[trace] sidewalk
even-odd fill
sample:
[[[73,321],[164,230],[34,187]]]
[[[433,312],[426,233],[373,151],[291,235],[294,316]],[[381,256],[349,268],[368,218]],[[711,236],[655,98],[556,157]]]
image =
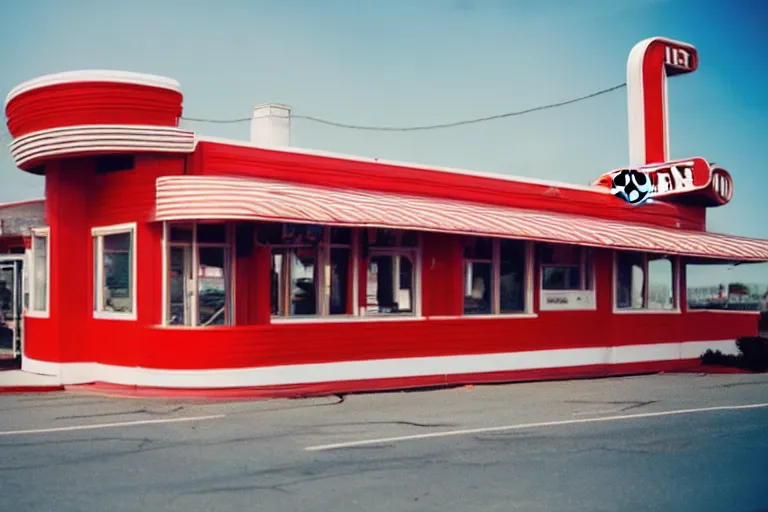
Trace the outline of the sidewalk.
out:
[[[0,364],[0,394],[7,393],[36,392],[45,392],[63,390],[63,386],[59,383],[57,377],[40,375],[21,371],[14,365],[4,364]],[[2,361],[2,363],[8,363],[8,361]]]

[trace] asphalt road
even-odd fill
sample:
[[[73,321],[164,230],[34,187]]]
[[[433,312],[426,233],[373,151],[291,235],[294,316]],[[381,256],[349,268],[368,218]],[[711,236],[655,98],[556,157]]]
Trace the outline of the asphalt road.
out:
[[[694,511],[761,512],[768,508],[768,375],[660,375],[644,377],[467,388],[425,392],[358,395],[307,400],[215,402],[131,399],[68,393],[0,396],[0,511],[278,511],[590,511]],[[763,407],[733,408],[757,404]]]

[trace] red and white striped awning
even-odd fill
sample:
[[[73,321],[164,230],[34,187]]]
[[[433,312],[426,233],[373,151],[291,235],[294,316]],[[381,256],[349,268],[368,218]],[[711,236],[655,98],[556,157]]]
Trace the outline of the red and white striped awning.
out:
[[[209,176],[174,176],[157,178],[156,221],[228,219],[253,220],[347,226],[392,228],[510,238],[563,243],[738,261],[768,261],[768,241],[702,232],[688,231],[544,211],[527,210],[434,198],[379,193],[356,190],[327,188],[268,180]]]

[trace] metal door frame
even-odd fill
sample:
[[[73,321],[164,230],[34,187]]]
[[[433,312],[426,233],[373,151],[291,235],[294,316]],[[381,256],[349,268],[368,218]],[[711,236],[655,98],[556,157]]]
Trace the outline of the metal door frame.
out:
[[[14,358],[20,358],[22,353],[24,328],[24,309],[25,283],[24,276],[26,254],[14,254],[12,255],[0,255],[0,266],[10,265],[13,269],[14,282],[12,288],[14,293],[13,304],[13,314],[14,330],[12,344],[12,349]]]

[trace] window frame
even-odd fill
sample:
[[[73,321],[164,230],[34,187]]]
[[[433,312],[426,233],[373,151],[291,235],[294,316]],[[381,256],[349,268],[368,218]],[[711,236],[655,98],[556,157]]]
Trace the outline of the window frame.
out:
[[[612,279],[612,312],[615,314],[682,314],[680,295],[680,284],[681,280],[680,269],[680,257],[666,254],[663,255],[671,261],[672,265],[672,289],[674,304],[674,308],[668,309],[658,309],[650,308],[648,299],[650,282],[649,277],[649,256],[652,254],[659,254],[637,251],[631,251],[613,250]],[[618,295],[618,262],[620,253],[625,253],[639,255],[643,261],[644,282],[643,291],[645,307],[641,308],[628,307],[624,308],[620,308],[617,303]]]
[[[231,222],[221,221],[209,222],[205,221],[192,220],[188,221],[163,221],[162,246],[162,326],[174,328],[220,328],[235,327],[236,323],[236,260],[236,239],[234,231],[235,227]],[[201,325],[199,321],[199,249],[204,247],[224,248],[224,265],[226,317],[230,321],[222,325]],[[191,254],[192,278],[192,294],[190,312],[191,324],[170,324],[168,316],[170,309],[170,254],[173,247],[190,248]],[[198,226],[202,224],[224,225],[225,231],[225,242],[198,243]],[[188,242],[171,241],[171,228],[177,226],[181,227],[186,226],[192,228],[192,240]]]
[[[360,313],[360,318],[373,319],[410,319],[422,317],[422,285],[421,287],[422,276],[421,259],[423,238],[421,232],[416,232],[417,236],[417,242],[416,246],[369,247],[367,256],[362,262],[364,265],[366,280],[365,279],[366,287],[365,292],[366,302]],[[411,312],[386,313],[368,313],[367,292],[367,282],[368,270],[371,259],[376,256],[395,256],[406,257],[412,261],[412,292],[413,294]]]
[[[537,248],[543,245],[572,245],[579,249],[579,278],[581,289],[565,289],[561,290],[551,289],[544,289],[544,267],[571,267],[575,265],[545,265],[542,260],[541,253],[537,254],[537,259],[539,302],[539,311],[593,311],[597,309],[596,291],[597,281],[594,248],[574,244],[552,243],[538,243]],[[578,296],[589,296],[590,300],[574,307],[563,307],[546,305],[546,298],[557,295]]]
[[[50,227],[44,227],[32,228],[30,231],[30,246],[29,283],[28,287],[29,295],[29,305],[24,315],[31,318],[50,318],[51,304],[50,305],[51,289],[51,242]],[[46,238],[46,267],[45,272],[46,286],[45,309],[41,310],[35,308],[36,293],[35,292],[36,261],[35,238]]]
[[[317,250],[316,268],[315,297],[316,303],[315,307],[316,313],[311,315],[289,315],[287,311],[281,315],[270,314],[270,323],[286,323],[296,322],[300,323],[346,321],[353,319],[358,319],[362,316],[363,311],[359,304],[359,265],[361,252],[360,247],[360,228],[345,226],[338,226],[304,223],[308,225],[322,226],[323,230],[322,239],[317,245],[303,243],[297,244],[281,244],[263,243],[259,245],[269,248],[270,261],[273,257],[273,249],[291,249],[313,247]],[[352,296],[347,298],[351,303],[351,313],[330,315],[330,306],[331,250],[340,248],[349,250],[349,262],[352,274]],[[348,244],[331,242],[331,229],[348,229],[350,233],[350,240]],[[273,222],[272,224],[280,225],[297,223]],[[283,262],[287,261],[283,255]],[[284,283],[277,283],[282,287]]]
[[[524,307],[522,311],[508,312],[501,312],[501,246],[502,238],[482,237],[491,239],[492,246],[491,305],[491,313],[485,314],[469,314],[464,312],[464,285],[466,262],[476,260],[475,258],[465,258],[462,253],[461,261],[462,267],[461,277],[462,281],[461,291],[462,295],[462,310],[459,317],[463,319],[514,318],[532,318],[537,317],[534,304],[534,272],[535,268],[534,261],[534,242],[518,239],[508,239],[523,242],[525,262],[524,269],[525,274],[523,280],[525,288],[524,293]]]
[[[105,226],[91,227],[91,247],[96,249],[91,251],[93,255],[93,293],[92,297],[93,303],[92,311],[94,319],[137,321],[137,289],[138,277],[137,250],[138,246],[137,239],[137,222]],[[104,276],[104,236],[117,235],[129,233],[131,237],[131,259],[130,263],[131,279],[130,287],[131,297],[131,313],[107,311],[102,309],[104,288],[103,284]]]

